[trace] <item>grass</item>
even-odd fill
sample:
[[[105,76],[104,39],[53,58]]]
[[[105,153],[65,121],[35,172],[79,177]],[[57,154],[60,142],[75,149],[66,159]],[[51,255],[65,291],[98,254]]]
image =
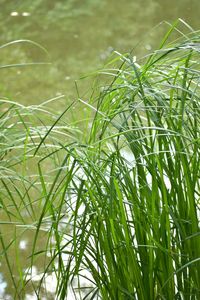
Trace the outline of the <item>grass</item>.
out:
[[[173,31],[178,30],[175,23],[164,37],[158,50],[147,56],[136,61],[129,55],[113,54],[113,59],[98,74],[109,77],[109,84],[97,92],[87,101],[79,99],[80,104],[88,108],[85,122],[88,132],[79,135],[79,140],[73,134],[65,139],[59,132],[65,129],[61,126],[57,136],[57,127],[71,108],[70,107],[47,127],[43,135],[38,134],[36,141],[31,147],[32,158],[37,157],[37,184],[30,180],[39,190],[36,203],[40,203],[36,218],[30,224],[34,225],[31,253],[28,258],[29,267],[28,272],[21,272],[21,286],[18,273],[13,280],[17,300],[24,293],[31,281],[27,275],[40,258],[45,260],[39,283],[32,282],[38,299],[45,293],[44,284],[47,277],[51,274],[55,274],[56,288],[54,299],[72,299],[100,299],[104,300],[151,299],[200,299],[200,238],[199,234],[200,158],[199,145],[200,131],[199,80],[200,82],[199,54],[200,32],[192,32],[179,38],[175,42],[167,43]],[[15,202],[12,190],[7,183],[3,188],[5,194],[10,197],[13,209],[21,223],[27,226]],[[22,123],[26,133],[23,139],[23,154],[20,162],[23,166],[23,159],[30,152],[25,149],[30,137],[30,129]],[[8,268],[11,269],[8,254],[9,247],[1,236],[1,241]],[[39,244],[42,229],[48,231],[44,245]],[[36,201],[29,197],[29,212]],[[55,162],[47,174],[49,161]],[[4,205],[3,210],[8,212],[8,207]],[[73,133],[75,129],[71,126],[69,130]]]

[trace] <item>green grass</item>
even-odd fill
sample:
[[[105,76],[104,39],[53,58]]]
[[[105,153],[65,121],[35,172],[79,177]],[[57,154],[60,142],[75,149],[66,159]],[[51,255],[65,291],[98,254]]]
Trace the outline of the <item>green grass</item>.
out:
[[[172,43],[166,43],[178,24],[175,24],[165,36],[159,49],[146,57],[135,61],[130,55],[113,54],[113,59],[98,74],[108,76],[110,84],[95,92],[89,101],[79,99],[80,105],[88,107],[84,128],[88,128],[88,132],[68,137],[64,137],[56,134],[56,127],[65,119],[70,107],[53,122],[31,147],[32,158],[40,156],[36,165],[39,207],[34,223],[32,250],[28,258],[30,269],[42,256],[43,260],[51,252],[43,267],[40,284],[33,284],[38,300],[44,293],[45,276],[53,273],[57,279],[56,299],[64,299],[71,288],[75,299],[125,300],[130,299],[172,299],[197,300],[200,296],[200,237],[199,232],[200,180],[200,107],[199,96],[200,70],[199,66],[200,38],[199,32],[193,32],[178,39]],[[24,293],[30,281],[24,272],[20,278],[19,274],[13,278],[17,297]],[[24,222],[9,186],[4,184],[4,192],[11,201],[19,221]],[[30,132],[26,126],[23,151],[21,165],[28,152],[25,148]],[[41,231],[46,229],[47,235],[44,245],[39,244]],[[10,247],[1,239],[4,255]],[[34,197],[29,197],[29,212],[35,202]],[[54,162],[51,172],[47,173],[49,161]],[[5,257],[10,270],[11,268],[8,255]],[[6,205],[2,209],[11,212]],[[74,131],[72,124],[69,130]]]

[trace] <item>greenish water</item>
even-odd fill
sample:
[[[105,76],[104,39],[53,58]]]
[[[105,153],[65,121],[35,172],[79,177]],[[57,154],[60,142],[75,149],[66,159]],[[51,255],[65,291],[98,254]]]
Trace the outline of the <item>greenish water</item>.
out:
[[[84,0],[52,1],[48,0],[22,1],[12,1],[0,0],[0,45],[14,40],[23,39],[33,40],[47,49],[48,55],[38,47],[26,43],[13,45],[0,50],[0,66],[22,63],[39,62],[45,62],[50,64],[11,68],[0,68],[0,97],[20,102],[27,105],[32,104],[37,104],[64,93],[64,101],[69,102],[76,97],[74,82],[82,75],[90,72],[102,66],[113,49],[123,53],[132,50],[132,54],[138,56],[143,55],[158,45],[163,34],[169,27],[165,24],[161,25],[155,29],[154,27],[164,20],[171,22],[180,17],[196,29],[199,29],[200,0],[194,0],[189,1],[183,0],[176,1],[152,0],[137,1],[125,0],[121,1],[111,0]],[[19,254],[22,258],[21,262],[26,268],[26,263],[31,247],[31,230],[22,232],[21,238],[18,244],[10,250],[10,255],[14,260],[17,246],[19,250]],[[0,281],[0,299],[13,299],[14,291],[10,275],[3,262],[1,266]],[[9,225],[1,225],[9,244],[13,232]],[[54,291],[50,279],[50,284],[46,288],[49,293],[44,299],[54,299],[53,295]],[[81,81],[80,88],[82,93],[90,88],[88,82]],[[41,269],[44,262],[41,257],[38,261],[37,270]],[[25,299],[35,299],[30,289]],[[1,220],[6,221],[5,216],[1,215]],[[42,242],[46,233],[40,236]],[[64,110],[60,106],[58,110]],[[36,269],[34,274],[38,275]]]
[[[26,104],[39,103],[60,94],[65,94],[69,100],[75,96],[74,80],[84,74],[96,69],[103,64],[112,49],[124,53],[134,48],[133,55],[142,55],[158,44],[163,33],[168,29],[168,25],[161,25],[156,30],[152,28],[164,20],[171,22],[180,17],[194,27],[198,29],[200,5],[199,0],[187,1],[182,0],[178,1],[150,0],[137,1],[125,0],[121,1],[109,0],[88,0],[82,1],[78,0],[56,1],[43,0],[27,1],[12,1],[0,0],[0,44],[19,39],[29,39],[39,43],[47,49],[49,55],[47,55],[38,48],[27,44],[16,45],[5,49],[1,49],[0,64],[5,65],[13,63],[34,62],[51,62],[51,65],[32,66],[23,68],[1,69],[0,95]],[[84,84],[84,90],[90,88]]]

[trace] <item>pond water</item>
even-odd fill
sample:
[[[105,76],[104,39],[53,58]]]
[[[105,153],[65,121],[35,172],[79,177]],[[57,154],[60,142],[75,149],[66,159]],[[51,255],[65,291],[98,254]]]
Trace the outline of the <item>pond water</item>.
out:
[[[185,0],[174,1],[154,0],[125,0],[121,1],[111,0],[74,0],[52,1],[48,0],[22,1],[12,1],[0,0],[0,44],[19,39],[33,40],[43,46],[48,51],[48,55],[35,46],[26,44],[14,45],[5,49],[1,49],[0,64],[5,65],[14,63],[35,62],[51,62],[51,65],[38,65],[21,68],[1,69],[0,95],[25,104],[36,104],[60,94],[65,94],[69,101],[75,96],[74,80],[102,66],[105,60],[113,49],[123,53],[133,49],[133,55],[143,54],[150,50],[159,43],[163,34],[169,27],[161,24],[157,29],[152,29],[164,20],[171,22],[180,17],[196,29],[199,25],[200,1],[196,0],[189,1]]]
[[[195,29],[199,29],[200,0],[181,0],[177,1],[167,0],[125,0],[121,1],[111,0],[72,0],[54,1],[46,0],[24,1],[20,0],[14,1],[0,0],[0,45],[15,40],[31,40],[38,43],[46,49],[48,53],[36,46],[25,42],[0,49],[0,97],[16,101],[26,105],[39,103],[60,95],[65,94],[63,105],[73,100],[76,96],[76,91],[74,83],[81,75],[86,74],[101,67],[114,49],[122,53],[132,50],[133,55],[143,55],[158,45],[164,32],[169,28],[166,24],[154,27],[164,20],[172,22],[179,17],[188,23]],[[23,257],[19,263],[26,265],[26,259],[29,254],[32,242],[30,237],[32,232],[22,229],[21,238],[10,253],[11,258],[15,259],[16,247],[18,247],[18,255]],[[5,260],[0,267],[0,299],[14,299],[14,290],[10,273],[5,269]],[[1,227],[1,231],[5,234],[8,244],[11,238],[10,233],[13,232],[6,223],[6,217],[1,216],[5,222]],[[22,67],[4,68],[5,65],[28,63],[32,62],[47,63]],[[45,287],[49,294],[42,299],[53,299],[54,287],[50,284]],[[79,88],[84,92],[91,88],[87,82],[82,81]],[[39,259],[38,264],[34,270],[36,279],[38,269],[43,265],[43,261]],[[25,299],[37,299],[29,289]],[[45,238],[41,232],[41,242]],[[62,111],[64,107],[57,107]]]

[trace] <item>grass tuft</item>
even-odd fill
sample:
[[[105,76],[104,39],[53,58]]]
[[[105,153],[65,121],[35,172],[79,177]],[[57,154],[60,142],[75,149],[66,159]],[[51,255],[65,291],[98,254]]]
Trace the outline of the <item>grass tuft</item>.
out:
[[[79,129],[66,125],[66,115],[70,107],[58,116],[49,112],[42,106],[26,108],[14,103],[1,102],[7,107],[0,117],[1,139],[1,180],[2,186],[1,207],[6,214],[10,224],[19,224],[27,230],[32,229],[32,250],[29,254],[27,271],[22,270],[17,256],[18,275],[13,276],[8,253],[17,236],[10,243],[6,243],[2,234],[0,240],[16,293],[16,298],[24,294],[31,283],[38,298],[45,294],[50,297],[44,283],[49,275],[54,275],[56,286],[54,298],[59,299],[88,299],[117,300],[178,299],[191,300],[200,298],[200,238],[199,227],[200,215],[199,211],[200,181],[200,113],[199,98],[200,70],[199,66],[200,38],[199,32],[192,32],[187,35],[183,35],[173,43],[168,41],[173,31],[178,30],[175,23],[164,38],[159,49],[147,56],[138,60],[129,55],[113,54],[112,60],[96,76],[108,76],[110,84],[94,92],[88,102],[80,98],[80,105],[87,108],[84,128],[88,129],[86,133]],[[35,284],[32,275],[34,267],[42,257],[44,263],[39,283]],[[35,165],[34,176],[27,177],[28,160],[33,159]],[[31,219],[28,225],[22,212],[26,209]],[[39,113],[47,113],[49,122],[45,123]],[[37,190],[37,195],[29,193],[32,187]],[[36,120],[33,127],[33,112],[36,112]],[[40,240],[41,233],[45,231],[45,239]],[[15,167],[21,168],[19,177]],[[12,150],[13,156],[8,155]]]

